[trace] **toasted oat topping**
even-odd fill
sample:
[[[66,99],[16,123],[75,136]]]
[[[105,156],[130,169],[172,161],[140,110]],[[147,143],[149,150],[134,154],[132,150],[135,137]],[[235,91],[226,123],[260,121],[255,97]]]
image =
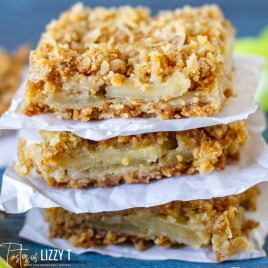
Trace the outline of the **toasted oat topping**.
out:
[[[142,7],[133,8],[129,6],[117,8],[97,8],[93,9],[85,7],[81,4],[76,4],[69,10],[63,13],[58,20],[51,21],[43,35],[37,49],[31,53],[31,73],[30,80],[35,83],[49,79],[55,81],[60,75],[62,83],[74,76],[76,80],[92,76],[99,81],[98,87],[92,90],[92,95],[99,91],[102,85],[120,86],[125,78],[131,77],[137,85],[149,82],[157,84],[161,83],[178,68],[190,77],[194,87],[196,83],[203,86],[209,83],[224,64],[224,58],[227,52],[226,43],[227,36],[233,33],[233,29],[220,10],[216,5],[205,6],[201,8],[194,8],[186,7],[172,11],[161,12],[154,17],[150,16],[150,9]],[[56,90],[52,87],[47,90]]]

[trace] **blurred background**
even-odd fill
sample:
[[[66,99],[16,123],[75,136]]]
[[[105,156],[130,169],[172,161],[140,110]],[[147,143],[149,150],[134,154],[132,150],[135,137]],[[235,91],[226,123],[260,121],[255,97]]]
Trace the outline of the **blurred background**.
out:
[[[58,17],[59,13],[78,1],[71,0],[0,0],[0,45],[7,49],[15,49],[21,43],[27,42],[35,46],[37,43],[41,32],[43,32],[46,24],[52,19]],[[206,3],[216,3],[221,6],[227,18],[231,20],[233,24],[237,29],[237,36],[257,36],[263,28],[268,24],[268,0],[216,0],[212,1],[196,0],[143,0],[145,1],[137,0],[88,0],[82,2],[92,7],[97,5],[106,6],[116,6],[129,4],[135,6],[140,5],[149,6],[154,14],[161,9],[174,9],[187,4],[195,6],[202,5]]]

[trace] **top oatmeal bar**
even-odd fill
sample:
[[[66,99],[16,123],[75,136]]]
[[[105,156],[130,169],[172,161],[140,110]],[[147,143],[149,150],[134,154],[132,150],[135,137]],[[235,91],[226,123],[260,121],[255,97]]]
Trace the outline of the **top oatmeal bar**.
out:
[[[216,114],[220,111],[230,96],[234,96],[233,85],[232,47],[234,36],[234,30],[231,25],[224,17],[220,9],[215,5],[209,5],[198,8],[186,7],[172,11],[164,11],[159,13],[154,17],[150,15],[150,10],[142,7],[133,8],[128,6],[117,8],[87,8],[80,4],[76,4],[69,10],[63,13],[59,19],[51,22],[42,36],[37,49],[31,52],[30,61],[30,72],[25,97],[25,106],[22,111],[29,116],[41,113],[52,112],[61,118],[84,121],[116,117],[149,117],[156,116],[160,119],[178,118],[182,116],[188,117],[205,116]]]

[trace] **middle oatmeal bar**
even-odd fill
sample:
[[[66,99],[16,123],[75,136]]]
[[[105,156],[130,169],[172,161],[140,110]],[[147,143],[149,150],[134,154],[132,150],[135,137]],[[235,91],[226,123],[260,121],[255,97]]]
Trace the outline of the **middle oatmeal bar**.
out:
[[[198,8],[186,7],[172,11],[164,11],[152,17],[149,9],[140,7],[100,8],[91,9],[78,4],[61,15],[59,19],[51,22],[42,37],[36,50],[32,51],[30,58],[30,72],[25,97],[25,105],[23,112],[29,116],[46,112],[52,112],[62,118],[86,121],[90,120],[117,117],[149,117],[156,116],[163,119],[186,117],[206,116],[218,113],[227,102],[228,97],[233,96],[233,75],[232,48],[234,36],[234,30],[217,5],[208,5]]]
[[[21,138],[19,142],[18,157],[16,168],[20,175],[27,176],[34,167],[44,177],[48,185],[53,186],[80,188],[91,186],[102,187],[108,187],[123,183],[147,183],[151,180],[185,174],[204,173],[212,170],[217,167],[224,170],[227,160],[234,161],[239,160],[239,152],[240,146],[245,144],[247,137],[244,122],[240,121],[225,125],[220,125],[178,132],[159,132],[128,136],[121,136],[101,141],[95,141],[84,139],[70,132],[58,132],[40,131],[41,142],[27,146],[26,140]]]

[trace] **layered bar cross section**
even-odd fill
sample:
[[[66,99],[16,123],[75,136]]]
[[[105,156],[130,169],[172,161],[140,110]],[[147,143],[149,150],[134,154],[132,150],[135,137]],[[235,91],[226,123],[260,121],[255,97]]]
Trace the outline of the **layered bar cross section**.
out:
[[[20,175],[26,176],[35,168],[44,178],[49,186],[54,186],[80,188],[91,186],[102,187],[109,187],[124,183],[130,184],[135,183],[147,183],[152,180],[185,174],[189,175],[208,172],[216,168],[224,169],[228,162],[238,161],[240,147],[245,144],[247,137],[245,122],[240,121],[225,125],[220,125],[178,132],[163,132],[149,133],[131,136],[122,136],[100,141],[93,141],[82,138],[70,132],[54,132],[40,131],[41,142],[29,145],[22,137],[19,142],[18,157],[16,168]]]
[[[91,213],[76,214],[67,211],[61,208],[51,208],[45,210],[44,215],[49,224],[49,228],[50,238],[64,238],[69,240],[75,246],[88,248],[102,245],[119,244],[126,242],[131,242],[140,250],[145,250],[150,244],[154,244],[158,246],[166,246],[187,245],[197,248],[211,246],[215,254],[218,261],[231,256],[242,251],[250,251],[250,243],[248,242],[247,235],[250,230],[258,225],[257,222],[245,218],[244,212],[248,210],[256,210],[256,196],[258,193],[258,188],[254,187],[241,194],[207,200],[183,201],[176,201],[163,205],[147,208],[136,208],[115,212]]]
[[[36,50],[32,51],[30,58],[30,72],[24,101],[25,105],[23,112],[29,116],[50,111],[61,118],[85,121],[96,119],[119,117],[157,117],[163,119],[186,117],[206,116],[218,113],[227,102],[228,97],[234,96],[232,50],[234,35],[234,30],[216,5],[209,5],[199,8],[186,7],[172,11],[164,11],[152,17],[149,9],[141,7],[99,8],[91,9],[78,4],[50,23],[42,37]]]

